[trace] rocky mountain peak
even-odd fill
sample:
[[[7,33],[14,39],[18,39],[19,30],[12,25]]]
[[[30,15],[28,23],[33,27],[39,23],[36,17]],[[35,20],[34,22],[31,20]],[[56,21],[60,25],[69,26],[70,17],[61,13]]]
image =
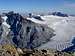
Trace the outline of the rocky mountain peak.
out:
[[[22,17],[20,14],[12,12],[8,12],[10,13],[6,13],[7,18],[8,17],[6,21],[8,25],[9,23],[10,27],[10,31],[8,35],[11,43],[13,43],[16,47],[25,48],[32,48],[30,49],[35,48],[51,40],[49,39],[52,38],[55,34],[54,35],[54,30],[53,29],[48,27],[44,25],[35,23]]]

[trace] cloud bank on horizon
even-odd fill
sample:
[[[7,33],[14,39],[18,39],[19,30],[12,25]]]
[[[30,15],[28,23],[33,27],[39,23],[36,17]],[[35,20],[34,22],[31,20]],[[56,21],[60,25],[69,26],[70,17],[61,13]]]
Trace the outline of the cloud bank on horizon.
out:
[[[20,12],[23,11],[29,11],[27,12],[32,11],[41,11],[39,12],[43,11],[41,12],[48,11],[59,11],[71,14],[75,14],[75,0],[0,0],[0,10],[12,10]]]

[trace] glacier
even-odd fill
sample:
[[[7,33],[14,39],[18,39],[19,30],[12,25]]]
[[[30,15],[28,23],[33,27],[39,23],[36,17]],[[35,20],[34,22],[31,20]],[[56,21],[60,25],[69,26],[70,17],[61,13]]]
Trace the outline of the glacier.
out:
[[[46,22],[44,23],[55,30],[56,37],[55,35],[52,39],[51,37],[52,41],[50,41],[47,43],[37,48],[40,49],[46,49],[50,48],[60,50],[60,51],[73,45],[72,42],[71,44],[73,37],[74,39],[75,33],[75,17],[70,16],[68,17],[62,17],[50,15],[45,15],[47,16],[41,16],[41,18]]]

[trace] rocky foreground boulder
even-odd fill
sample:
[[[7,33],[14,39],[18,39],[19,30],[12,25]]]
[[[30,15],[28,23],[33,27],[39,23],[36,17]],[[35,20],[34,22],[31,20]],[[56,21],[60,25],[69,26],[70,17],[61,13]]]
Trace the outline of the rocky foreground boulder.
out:
[[[10,43],[14,45],[18,48],[18,47],[21,48],[28,48],[33,49],[43,44],[48,42],[49,40],[50,42],[50,37],[51,39],[54,35],[55,37],[54,30],[53,29],[48,27],[48,26],[40,24],[34,23],[33,21],[27,20],[27,19],[22,17],[20,14],[12,12],[7,13],[5,14],[7,17],[7,21],[6,19],[7,24],[11,25],[10,26],[9,30],[10,28],[10,30],[6,37],[5,36],[5,40],[2,40],[8,43]]]

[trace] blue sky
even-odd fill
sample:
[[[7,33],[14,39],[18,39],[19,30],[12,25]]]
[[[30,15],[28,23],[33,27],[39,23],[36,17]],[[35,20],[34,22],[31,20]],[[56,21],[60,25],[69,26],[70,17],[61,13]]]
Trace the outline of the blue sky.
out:
[[[65,13],[74,14],[75,14],[75,0],[0,0],[0,10],[11,10],[19,12],[28,11],[26,12],[37,11],[41,11],[39,12],[43,11],[41,12],[54,11],[60,11]]]

